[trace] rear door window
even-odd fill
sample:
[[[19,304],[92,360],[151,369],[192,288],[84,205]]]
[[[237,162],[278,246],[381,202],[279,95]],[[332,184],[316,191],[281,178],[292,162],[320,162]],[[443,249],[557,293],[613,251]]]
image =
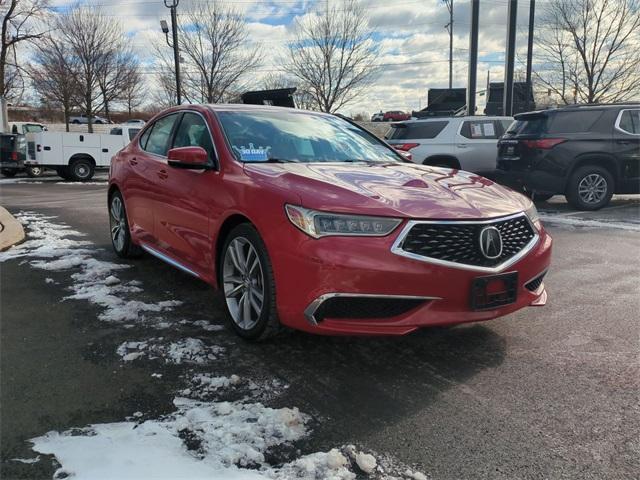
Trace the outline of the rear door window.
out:
[[[603,112],[602,110],[585,110],[558,112],[550,116],[548,128],[548,133],[553,134],[560,133],[580,133],[589,132],[594,124],[599,119]]]
[[[432,139],[437,137],[447,125],[449,121],[436,121],[432,122],[422,122],[398,124],[392,126],[392,129],[387,138],[391,140],[418,139]]]
[[[618,124],[618,128],[624,132],[636,135],[640,135],[640,109],[635,110],[623,110],[620,116],[620,119]]]
[[[470,139],[497,139],[498,137],[494,121],[490,120],[469,120],[464,122],[459,133],[463,136]]]
[[[170,114],[156,121],[153,125],[145,143],[142,141],[146,139],[141,139],[141,145],[144,150],[155,155],[166,156],[169,147],[169,143],[174,125],[178,117],[178,114]]]

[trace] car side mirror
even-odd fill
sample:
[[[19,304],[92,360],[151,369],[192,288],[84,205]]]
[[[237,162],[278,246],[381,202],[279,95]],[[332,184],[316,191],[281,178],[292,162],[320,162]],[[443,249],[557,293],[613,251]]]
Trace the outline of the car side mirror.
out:
[[[207,152],[202,147],[196,146],[184,147],[174,148],[168,151],[168,165],[175,168],[192,169],[207,169],[211,167]]]

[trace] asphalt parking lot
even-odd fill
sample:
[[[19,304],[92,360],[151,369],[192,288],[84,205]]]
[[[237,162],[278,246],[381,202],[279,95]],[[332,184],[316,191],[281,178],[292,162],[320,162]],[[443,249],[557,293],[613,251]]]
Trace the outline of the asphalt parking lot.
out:
[[[311,433],[289,450],[274,452],[274,464],[300,454],[353,444],[403,471],[407,467],[434,479],[487,478],[610,478],[638,478],[640,470],[640,196],[616,197],[609,208],[589,213],[571,211],[560,196],[538,207],[555,242],[552,268],[545,280],[550,300],[545,308],[527,308],[502,319],[447,329],[429,329],[402,338],[331,338],[292,333],[267,344],[254,345],[242,342],[222,325],[221,299],[204,284],[147,255],[116,274],[123,285],[135,281],[131,296],[144,304],[181,301],[140,323],[104,321],[104,307],[80,298],[62,300],[77,283],[77,265],[62,269],[39,269],[19,257],[0,262],[0,381],[2,478],[50,478],[57,467],[49,455],[41,455],[32,463],[16,460],[36,457],[28,440],[53,430],[60,431],[92,424],[121,421],[134,415],[149,419],[172,411],[174,394],[184,388],[184,377],[200,373],[249,378],[263,393],[259,400],[273,407],[295,406],[310,416]],[[50,175],[39,179],[0,180],[0,204],[15,215],[28,211],[82,233],[84,257],[123,264],[111,251],[106,206],[106,179],[98,177],[90,184],[70,184]],[[198,339],[213,352],[206,362],[168,362],[161,354],[125,361],[119,350],[130,342],[180,343],[185,338]]]

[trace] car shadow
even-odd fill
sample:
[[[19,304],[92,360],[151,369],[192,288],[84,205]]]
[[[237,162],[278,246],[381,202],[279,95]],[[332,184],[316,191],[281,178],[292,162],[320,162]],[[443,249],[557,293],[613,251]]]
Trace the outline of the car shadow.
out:
[[[370,431],[380,429],[414,415],[435,401],[443,392],[466,382],[481,371],[501,365],[505,355],[505,339],[480,323],[449,328],[429,328],[401,337],[320,337],[297,332],[264,344],[239,343],[230,362],[240,369],[250,371],[262,370],[280,378],[291,387],[275,401],[282,406],[296,406],[320,420],[315,429],[315,439],[328,445],[365,438]],[[328,423],[321,419],[332,419]]]

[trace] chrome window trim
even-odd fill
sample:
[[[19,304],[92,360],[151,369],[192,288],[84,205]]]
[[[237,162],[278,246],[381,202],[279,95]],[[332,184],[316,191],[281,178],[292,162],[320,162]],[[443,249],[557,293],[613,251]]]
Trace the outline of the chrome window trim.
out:
[[[640,108],[624,108],[626,109],[621,109],[617,116],[614,127],[615,127],[615,129],[627,135],[630,135],[636,137],[640,137],[640,133],[634,133],[627,131],[620,127],[620,124],[622,116],[626,111],[636,111],[640,112]]]
[[[427,296],[396,295],[378,294],[343,293],[340,292],[334,292],[321,295],[311,302],[304,311],[304,314],[308,322],[313,325],[318,325],[317,321],[314,316],[320,306],[327,300],[331,298],[384,298],[411,300],[422,300],[426,301],[437,300],[441,300],[441,297]]]
[[[391,252],[397,255],[426,263],[465,270],[489,273],[498,273],[510,267],[526,256],[535,246],[540,238],[537,229],[523,211],[509,216],[500,217],[487,220],[410,220],[402,229],[391,248]],[[426,224],[455,224],[459,225],[472,224],[482,225],[487,224],[514,219],[514,218],[525,217],[534,232],[534,236],[522,250],[512,257],[506,260],[502,263],[493,267],[476,266],[432,258],[423,256],[402,250],[402,245],[408,233],[415,225]]]
[[[140,247],[152,255],[168,264],[177,268],[182,271],[192,275],[198,278],[200,278],[199,274],[166,255],[161,253],[145,244],[141,243]]]

